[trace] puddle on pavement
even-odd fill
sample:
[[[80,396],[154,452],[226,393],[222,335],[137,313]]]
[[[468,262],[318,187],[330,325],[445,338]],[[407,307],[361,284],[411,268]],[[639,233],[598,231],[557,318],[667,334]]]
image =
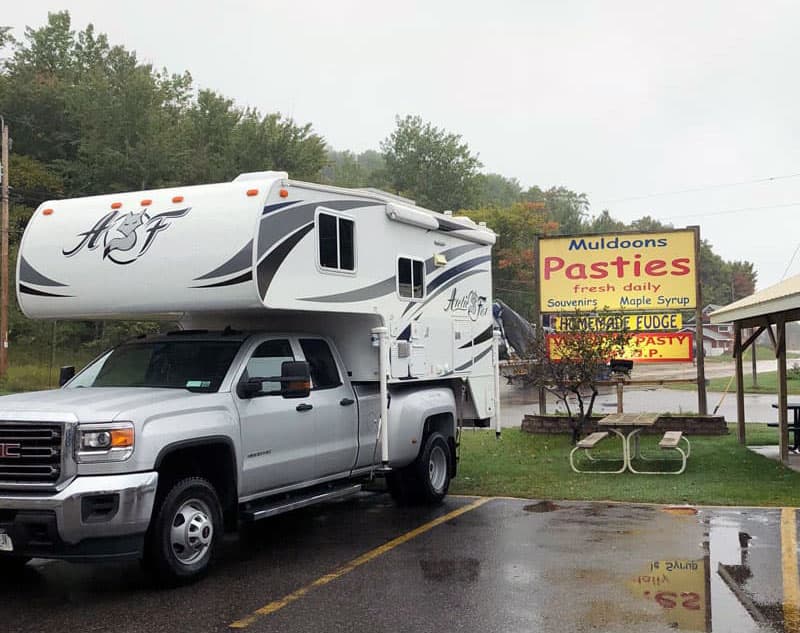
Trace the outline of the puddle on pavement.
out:
[[[428,580],[440,582],[466,582],[471,583],[477,581],[479,576],[480,562],[474,558],[466,558],[462,559],[420,560],[419,562],[424,577]]]
[[[558,510],[562,507],[550,501],[545,500],[537,503],[524,506],[523,510],[527,512],[538,513],[552,512],[553,511]]]
[[[734,631],[738,633],[757,633],[794,631],[790,623],[787,629],[783,619],[782,590],[780,582],[781,566],[779,547],[757,545],[755,552],[752,547],[759,539],[743,529],[742,525],[729,516],[703,520],[708,526],[704,543],[708,555],[701,558],[652,560],[645,564],[639,573],[627,579],[625,585],[634,598],[641,601],[656,620],[671,629],[691,631]],[[665,512],[685,508],[665,508]]]
[[[661,509],[663,512],[677,516],[692,516],[697,515],[698,511],[697,508],[690,506],[667,506]]]

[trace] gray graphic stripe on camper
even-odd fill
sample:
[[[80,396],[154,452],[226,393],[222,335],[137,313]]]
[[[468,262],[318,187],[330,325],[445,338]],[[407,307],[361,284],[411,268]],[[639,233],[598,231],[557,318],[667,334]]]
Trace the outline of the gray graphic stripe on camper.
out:
[[[20,265],[19,278],[20,282],[42,286],[57,287],[66,287],[66,284],[55,281],[47,277],[40,273],[31,266],[24,257],[20,257]]]
[[[295,204],[299,204],[303,200],[296,200],[292,201],[286,201],[279,203],[268,205],[263,208],[262,215],[266,215],[273,212],[289,206]]]
[[[250,240],[247,244],[228,260],[213,270],[201,276],[195,278],[195,281],[199,281],[243,272],[247,269],[252,269],[252,254],[253,240]]]
[[[479,270],[474,270],[469,270],[456,277],[451,279],[445,284],[436,290],[434,293],[427,296],[424,302],[420,303],[413,303],[408,306],[401,317],[404,318],[411,308],[418,308],[417,312],[419,312],[427,306],[430,302],[444,291],[471,276],[489,272],[483,269]],[[409,318],[418,318],[413,316],[412,316]]]
[[[71,295],[63,295],[50,293],[31,288],[20,283],[19,286],[19,292],[23,294],[27,294],[36,296],[54,298],[68,298],[73,296]]]
[[[471,346],[476,346],[492,338],[494,325],[491,325],[478,335],[472,340],[459,347],[459,349],[464,349]]]
[[[428,284],[427,288],[428,292],[432,291],[443,283],[464,271],[491,260],[491,255],[485,255],[470,259],[462,263],[445,270]]]
[[[257,266],[257,280],[260,297],[264,300],[270,285],[275,275],[287,256],[300,241],[306,235],[313,229],[313,222],[309,222],[287,238],[269,253]]]
[[[301,301],[320,302],[331,302],[338,303],[363,301],[380,297],[395,291],[396,288],[395,277],[390,277],[374,284],[358,289],[338,294],[306,298],[302,298]]]
[[[284,208],[262,216],[260,223],[257,259],[259,263],[266,253],[278,242],[286,236],[309,222],[313,222],[316,209],[321,206],[336,211],[344,211],[357,208],[378,205],[376,201],[356,200],[331,200],[308,203]]]
[[[464,245],[445,250],[441,254],[448,260],[455,259],[466,253],[483,247],[480,245]],[[425,261],[426,271],[426,275],[432,272],[436,269],[433,256]]]
[[[236,285],[250,281],[252,278],[252,270],[248,270],[236,277],[228,280],[222,281],[200,286],[195,286],[192,288],[215,288]]]
[[[454,371],[462,371],[468,368],[476,363],[483,358],[492,351],[492,347],[488,347],[488,348],[476,356],[470,361],[456,368]]]

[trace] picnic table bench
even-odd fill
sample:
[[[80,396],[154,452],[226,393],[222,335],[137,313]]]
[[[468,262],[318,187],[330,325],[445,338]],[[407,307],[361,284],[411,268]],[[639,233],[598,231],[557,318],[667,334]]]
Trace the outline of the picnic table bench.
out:
[[[607,416],[598,421],[598,426],[609,430],[595,432],[579,441],[570,453],[570,464],[573,471],[580,473],[614,474],[623,472],[627,469],[636,474],[680,474],[685,471],[691,448],[688,438],[680,431],[666,431],[658,443],[659,449],[677,452],[680,457],[678,469],[669,471],[637,470],[633,465],[634,458],[646,461],[663,461],[665,460],[648,458],[641,454],[639,446],[639,435],[643,429],[653,427],[660,415],[651,413],[615,413]],[[613,434],[620,438],[622,447],[622,466],[616,470],[602,470],[579,468],[575,460],[575,454],[579,451],[583,451],[584,456],[589,462],[608,461],[595,459],[590,452],[609,436]],[[680,443],[685,441],[685,451]]]

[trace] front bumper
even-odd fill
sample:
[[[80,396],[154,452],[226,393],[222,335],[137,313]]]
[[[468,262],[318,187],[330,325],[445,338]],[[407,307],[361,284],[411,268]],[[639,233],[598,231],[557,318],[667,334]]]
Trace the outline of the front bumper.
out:
[[[155,471],[122,475],[77,477],[64,489],[52,495],[12,493],[0,494],[0,529],[11,537],[14,555],[53,558],[85,559],[137,557],[141,555],[145,533],[149,524],[157,489],[158,475]]]

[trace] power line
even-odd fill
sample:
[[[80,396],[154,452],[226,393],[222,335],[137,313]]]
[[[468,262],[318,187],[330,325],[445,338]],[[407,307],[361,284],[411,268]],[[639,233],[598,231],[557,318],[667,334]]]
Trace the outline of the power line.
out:
[[[791,174],[726,183],[722,183],[690,188],[661,192],[656,192],[652,193],[620,198],[601,200],[596,203],[601,204],[630,201],[647,199],[651,198],[707,191],[710,190],[734,187],[752,184],[759,184],[800,177],[800,173]]]
[[[668,220],[684,218],[694,218],[715,216],[732,214],[750,211],[755,211],[772,209],[785,208],[800,206],[800,201],[790,203],[771,205],[744,207],[712,212],[698,212],[658,218],[660,220]]]

